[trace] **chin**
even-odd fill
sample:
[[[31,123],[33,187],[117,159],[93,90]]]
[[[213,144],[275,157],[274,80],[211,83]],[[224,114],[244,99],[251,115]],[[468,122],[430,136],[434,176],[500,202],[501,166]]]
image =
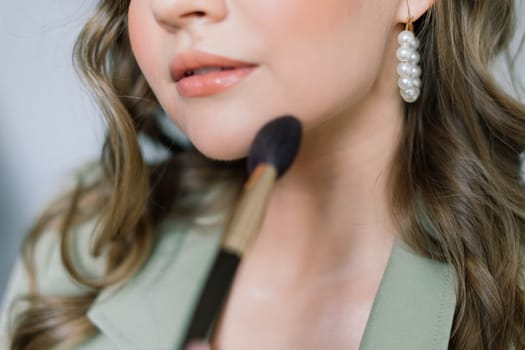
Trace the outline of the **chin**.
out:
[[[196,144],[194,143],[195,148],[201,153],[208,158],[215,160],[226,161],[230,161],[237,160],[243,158],[247,156],[246,152],[237,151],[229,147],[215,147],[213,146]]]
[[[250,142],[243,137],[229,136],[225,133],[219,131],[210,133],[204,132],[200,132],[196,135],[188,134],[189,138],[196,149],[205,156],[211,159],[217,160],[230,161],[240,159],[246,157],[248,154]]]
[[[250,146],[257,131],[258,123],[249,120],[245,118],[235,117],[235,114],[230,114],[229,118],[214,113],[211,119],[207,113],[204,112],[199,115],[187,119],[182,123],[184,132],[197,150],[207,157],[212,159],[229,161],[243,158],[247,156],[249,151]]]

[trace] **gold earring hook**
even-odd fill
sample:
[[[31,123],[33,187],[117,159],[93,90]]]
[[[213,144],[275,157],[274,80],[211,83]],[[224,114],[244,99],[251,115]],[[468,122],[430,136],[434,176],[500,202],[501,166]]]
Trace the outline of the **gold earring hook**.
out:
[[[408,20],[405,26],[405,30],[413,32],[414,31],[413,20],[412,16],[411,15],[409,0],[407,0],[408,18]]]

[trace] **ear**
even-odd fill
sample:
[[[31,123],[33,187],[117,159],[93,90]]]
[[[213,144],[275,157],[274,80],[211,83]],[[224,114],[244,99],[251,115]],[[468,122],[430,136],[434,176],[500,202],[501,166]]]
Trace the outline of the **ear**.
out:
[[[398,14],[397,18],[400,23],[407,23],[411,16],[412,21],[416,21],[418,19],[432,7],[436,0],[399,0]]]

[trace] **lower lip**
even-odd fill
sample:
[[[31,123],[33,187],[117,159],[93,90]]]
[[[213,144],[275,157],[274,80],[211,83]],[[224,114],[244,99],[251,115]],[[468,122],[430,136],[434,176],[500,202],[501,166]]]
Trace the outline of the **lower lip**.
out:
[[[249,67],[244,67],[231,70],[213,72],[205,74],[192,76],[181,79],[177,82],[176,87],[179,94],[185,97],[202,97],[217,94],[230,88],[242,81],[247,76],[256,68],[254,65]]]

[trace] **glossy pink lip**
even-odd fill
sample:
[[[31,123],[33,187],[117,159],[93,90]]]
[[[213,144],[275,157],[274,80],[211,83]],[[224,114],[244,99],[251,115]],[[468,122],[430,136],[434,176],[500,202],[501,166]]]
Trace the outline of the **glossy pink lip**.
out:
[[[213,72],[200,75],[196,75],[184,78],[179,81],[176,86],[180,95],[187,97],[202,97],[216,94],[228,89],[241,81],[255,69],[255,67],[242,67],[230,70]]]
[[[189,97],[193,97],[206,96],[218,93],[227,89],[238,83],[255,69],[256,65],[252,63],[241,61],[197,51],[189,51],[178,54],[170,64],[170,75],[177,85],[177,90],[182,96]],[[197,69],[215,67],[227,68],[228,70],[210,72],[205,74],[189,75]]]

